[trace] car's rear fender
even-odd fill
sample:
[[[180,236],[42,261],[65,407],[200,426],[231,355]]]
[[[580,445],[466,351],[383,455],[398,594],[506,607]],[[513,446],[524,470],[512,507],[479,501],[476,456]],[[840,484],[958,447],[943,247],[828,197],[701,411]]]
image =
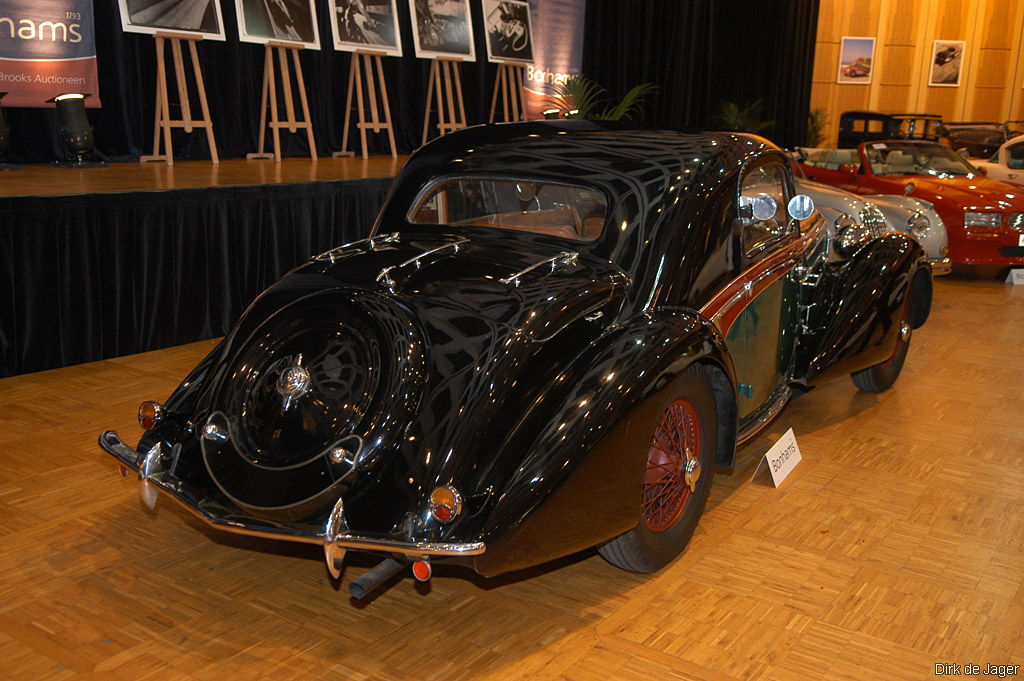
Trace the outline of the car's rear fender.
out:
[[[719,442],[728,443],[720,449],[717,464],[731,466],[735,449],[736,419],[734,370],[723,341],[715,326],[692,311],[671,310],[642,316],[602,337],[551,383],[551,389],[532,406],[517,428],[533,429],[537,434],[532,448],[496,496],[479,538],[488,544],[487,553],[476,558],[475,568],[483,574],[494,574],[550,560],[597,544],[632,528],[640,517],[641,482],[650,436],[678,376],[697,361],[714,366],[716,398],[719,405]]]

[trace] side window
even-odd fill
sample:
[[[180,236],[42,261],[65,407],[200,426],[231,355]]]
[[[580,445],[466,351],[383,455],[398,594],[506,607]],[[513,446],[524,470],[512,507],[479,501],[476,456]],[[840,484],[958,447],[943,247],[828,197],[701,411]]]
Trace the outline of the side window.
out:
[[[1024,144],[1016,144],[1018,145],[1009,146],[1006,150],[1007,164],[1010,169],[1020,169],[1024,168]]]
[[[788,196],[785,173],[781,164],[772,162],[749,169],[742,179],[739,194],[740,237],[743,251],[747,260],[757,260],[783,243],[792,230],[787,211]]]

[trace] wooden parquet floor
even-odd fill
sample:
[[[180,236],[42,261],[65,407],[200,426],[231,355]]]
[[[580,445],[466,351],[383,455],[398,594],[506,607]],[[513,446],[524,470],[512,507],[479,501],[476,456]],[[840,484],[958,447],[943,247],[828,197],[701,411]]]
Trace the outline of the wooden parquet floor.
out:
[[[352,679],[394,680],[529,679],[560,681],[608,680],[897,680],[934,678],[937,664],[1024,665],[1024,291],[986,277],[955,275],[938,280],[931,321],[915,333],[903,375],[892,390],[877,396],[858,392],[849,380],[832,381],[793,401],[765,434],[741,447],[737,468],[718,477],[697,534],[685,554],[659,574],[644,576],[618,571],[591,552],[518,574],[485,580],[462,568],[438,566],[426,587],[405,576],[366,604],[349,599],[346,584],[372,564],[360,559],[347,566],[342,587],[331,583],[319,549],[215,533],[163,498],[152,513],[142,506],[132,480],[122,480],[95,441],[102,429],[115,428],[134,443],[140,433],[133,414],[142,398],[163,398],[213,344],[207,342],[0,381],[0,678],[113,681]],[[779,490],[749,482],[760,453],[789,427],[794,427],[804,460]]]

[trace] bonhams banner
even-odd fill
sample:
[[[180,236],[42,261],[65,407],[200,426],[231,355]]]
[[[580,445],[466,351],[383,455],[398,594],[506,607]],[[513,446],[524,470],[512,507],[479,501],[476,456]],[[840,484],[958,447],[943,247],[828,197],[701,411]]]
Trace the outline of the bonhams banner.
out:
[[[0,0],[0,92],[7,92],[1,103],[6,107],[38,107],[49,106],[46,102],[57,95],[74,92],[93,95],[86,99],[86,107],[100,107],[98,83],[92,0]]]
[[[538,118],[545,108],[544,101],[547,96],[554,94],[553,85],[564,82],[568,77],[581,74],[585,0],[530,0],[530,12],[533,26],[534,46],[534,63],[526,66],[524,85],[527,91],[527,105],[529,118]]]

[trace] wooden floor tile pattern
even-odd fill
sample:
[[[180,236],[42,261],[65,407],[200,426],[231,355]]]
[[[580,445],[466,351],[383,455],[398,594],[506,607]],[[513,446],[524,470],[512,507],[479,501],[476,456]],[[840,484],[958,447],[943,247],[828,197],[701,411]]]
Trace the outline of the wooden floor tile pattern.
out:
[[[591,552],[512,575],[483,579],[461,568],[438,566],[428,586],[398,578],[369,604],[350,600],[346,583],[373,565],[367,558],[351,557],[341,586],[330,581],[319,549],[217,533],[165,499],[150,513],[95,442],[100,431],[113,427],[134,443],[140,433],[133,414],[142,398],[163,398],[209,349],[212,341],[0,381],[0,678],[115,681],[346,679],[383,681],[487,679],[590,680],[882,680],[934,678],[936,663],[1024,664],[1024,290],[969,273],[938,279],[932,319],[914,334],[903,374],[894,389],[877,396],[858,392],[848,379],[833,380],[794,400],[765,433],[740,448],[738,466],[717,476],[707,511],[687,552],[659,574],[644,576],[618,571]],[[794,427],[804,459],[780,490],[749,482],[760,454],[789,427]]]

